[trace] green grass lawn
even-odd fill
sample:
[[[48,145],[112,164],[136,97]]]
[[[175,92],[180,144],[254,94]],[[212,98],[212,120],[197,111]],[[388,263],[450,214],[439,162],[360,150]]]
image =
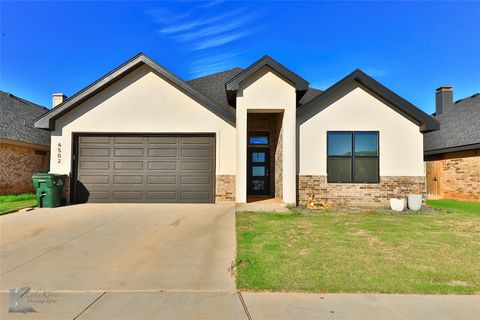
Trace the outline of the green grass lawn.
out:
[[[23,208],[34,206],[36,205],[36,198],[35,194],[31,193],[27,193],[23,194],[11,195],[0,196],[0,215],[1,215],[17,211]]]
[[[480,293],[480,204],[444,200],[428,201],[432,209],[420,213],[362,212],[329,211],[292,213],[253,212],[237,213],[237,285],[240,290],[327,292],[363,292],[444,294],[448,293],[469,294]]]

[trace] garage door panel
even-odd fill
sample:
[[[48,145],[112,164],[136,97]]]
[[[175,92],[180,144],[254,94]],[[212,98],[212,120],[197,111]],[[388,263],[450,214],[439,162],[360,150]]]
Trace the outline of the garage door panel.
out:
[[[113,178],[113,183],[116,184],[143,184],[143,176],[139,175],[114,175]]]
[[[178,137],[174,136],[155,136],[153,137],[148,137],[148,143],[151,144],[177,144]]]
[[[116,200],[142,200],[143,198],[143,191],[113,191],[113,199]]]
[[[114,151],[114,155],[117,157],[139,157],[143,156],[143,148],[115,148]]]
[[[85,148],[80,148],[79,153],[80,156],[85,157],[89,156],[90,157],[109,157],[110,153],[110,150],[107,148],[87,148],[83,147]]]
[[[211,158],[211,149],[209,148],[182,148],[181,153],[182,157],[185,158]]]
[[[147,199],[150,200],[163,200],[160,202],[166,201],[171,202],[175,202],[177,199],[177,193],[174,189],[174,191],[153,191],[147,192]]]
[[[82,175],[78,178],[85,184],[104,184],[108,185],[109,183],[109,175]]]
[[[80,169],[97,170],[104,170],[109,169],[109,162],[107,161],[80,161],[79,165]]]
[[[206,144],[210,145],[211,143],[211,141],[210,137],[207,137],[188,136],[184,137],[182,137],[181,136],[182,144]]]
[[[144,165],[143,161],[114,161],[114,169],[117,170],[142,170]]]
[[[95,192],[90,192],[89,197],[89,199],[94,200],[108,200],[109,198],[109,191],[93,191]]]
[[[211,193],[209,192],[193,192],[183,191],[185,192],[181,192],[181,199],[189,201],[189,200],[194,201],[192,200],[199,201],[207,201],[210,199],[211,195]]]
[[[169,157],[176,158],[178,153],[178,149],[176,148],[164,148],[158,147],[160,148],[149,148],[148,151],[148,156],[151,157],[160,157],[164,158],[165,157]]]
[[[181,164],[181,170],[184,171],[210,171],[212,168],[212,163],[209,161],[182,161]]]
[[[89,202],[169,202],[199,203],[214,202],[214,170],[215,140],[213,136],[172,135],[158,136],[126,136],[112,135],[110,136],[81,136],[78,140],[78,146],[77,199],[83,199]]]
[[[149,175],[147,178],[147,183],[150,184],[175,184],[176,186],[177,180],[177,176],[175,175],[169,176],[171,175],[159,176],[153,176]]]
[[[143,141],[144,137],[140,136],[118,136],[114,137],[114,143],[117,144],[143,144]]]
[[[201,176],[182,176],[181,178],[182,184],[192,185],[191,184],[199,185],[204,184],[202,185],[207,185],[211,184],[211,177],[203,175],[199,175]]]
[[[172,170],[176,171],[177,169],[177,162],[175,161],[148,161],[148,170],[157,170],[172,171]]]
[[[110,137],[100,136],[83,136],[79,137],[79,143],[82,144],[105,144],[110,142]]]

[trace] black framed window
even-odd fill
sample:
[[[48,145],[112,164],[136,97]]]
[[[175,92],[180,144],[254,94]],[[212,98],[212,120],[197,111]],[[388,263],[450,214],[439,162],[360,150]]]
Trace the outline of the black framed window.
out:
[[[251,145],[269,145],[269,136],[268,132],[250,132],[249,135],[248,140],[248,144]]]
[[[379,183],[379,133],[375,131],[331,131],[327,133],[327,181],[331,183]]]

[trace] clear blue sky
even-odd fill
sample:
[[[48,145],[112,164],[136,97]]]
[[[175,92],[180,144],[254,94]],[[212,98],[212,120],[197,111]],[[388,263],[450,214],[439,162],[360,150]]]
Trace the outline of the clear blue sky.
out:
[[[443,84],[454,85],[455,100],[480,92],[480,2],[231,2],[227,1],[189,2],[10,2],[1,1],[1,71],[0,88],[37,103],[50,107],[52,92],[62,92],[70,96],[139,52],[144,52],[182,78],[188,79],[238,66],[245,67],[265,54],[270,55],[308,80],[312,86],[324,89],[355,69],[360,68],[397,93],[429,113],[434,111],[434,89]]]

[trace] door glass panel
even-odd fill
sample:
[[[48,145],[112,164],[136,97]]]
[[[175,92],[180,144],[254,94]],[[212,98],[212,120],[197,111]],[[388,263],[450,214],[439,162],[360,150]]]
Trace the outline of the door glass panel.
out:
[[[265,162],[265,152],[252,152],[252,162]]]
[[[252,169],[252,176],[257,176],[261,177],[265,176],[265,167],[263,166],[253,166]]]
[[[251,180],[251,184],[253,192],[254,191],[261,191],[265,190],[265,181],[263,180]]]

